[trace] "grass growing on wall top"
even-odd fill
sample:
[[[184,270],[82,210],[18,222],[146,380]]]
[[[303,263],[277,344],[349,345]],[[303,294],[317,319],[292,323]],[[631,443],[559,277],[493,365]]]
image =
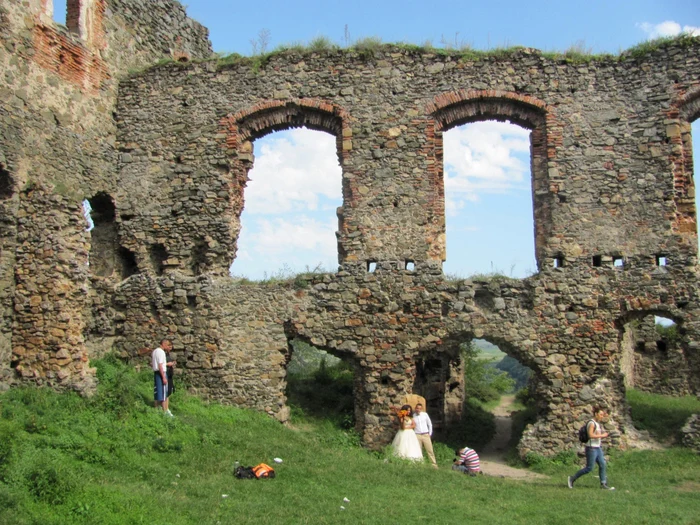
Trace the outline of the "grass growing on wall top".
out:
[[[630,58],[642,58],[648,54],[668,46],[677,45],[687,47],[697,44],[700,38],[685,34],[673,37],[665,37],[643,42],[629,49],[616,54],[604,53],[596,54],[580,40],[564,51],[543,51],[519,46],[497,47],[481,50],[464,43],[456,45],[442,43],[442,47],[435,47],[430,41],[420,45],[406,42],[390,43],[383,43],[380,37],[368,37],[360,39],[344,47],[332,41],[329,37],[323,36],[316,37],[308,43],[296,42],[278,45],[273,51],[269,52],[264,48],[247,56],[236,53],[213,53],[211,60],[216,61],[217,67],[223,68],[228,66],[249,65],[254,73],[260,72],[276,55],[307,55],[315,53],[339,53],[354,54],[367,61],[382,52],[403,51],[412,54],[428,54],[451,57],[462,62],[474,62],[482,60],[505,58],[524,53],[538,54],[547,59],[565,63],[582,64],[598,61],[626,60]],[[137,76],[154,67],[189,67],[190,62],[180,62],[170,58],[165,58],[150,67],[129,70],[129,76]],[[207,60],[195,60],[190,63],[200,63]]]
[[[448,470],[451,460],[444,445],[437,443],[439,471],[360,448],[337,426],[296,420],[286,428],[264,414],[203,402],[179,390],[171,401],[175,419],[166,418],[152,407],[152,373],[147,369],[139,374],[112,358],[97,363],[100,381],[98,393],[92,400],[35,388],[13,389],[0,395],[0,524],[13,525],[41,523],[45,525],[154,523],[171,525],[260,523],[387,524],[426,520],[438,524],[463,523],[507,524],[696,523],[700,510],[700,457],[681,448],[660,452],[613,453],[609,466],[609,479],[618,489],[612,493],[600,491],[593,473],[580,480],[573,491],[565,487],[566,476],[579,466],[560,461],[540,460],[536,468],[550,477],[532,482],[486,477],[471,478]],[[231,473],[236,459],[246,466],[264,462],[275,466],[278,476],[272,480],[236,480]],[[282,464],[273,463],[274,456],[284,459]]]

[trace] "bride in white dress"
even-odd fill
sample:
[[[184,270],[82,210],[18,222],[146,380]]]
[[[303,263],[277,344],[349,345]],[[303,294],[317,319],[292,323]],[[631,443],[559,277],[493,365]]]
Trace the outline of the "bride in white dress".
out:
[[[404,405],[397,413],[400,427],[392,443],[393,453],[398,457],[418,461],[423,459],[422,450],[419,442],[414,430],[415,426],[412,417],[412,408],[408,405]]]

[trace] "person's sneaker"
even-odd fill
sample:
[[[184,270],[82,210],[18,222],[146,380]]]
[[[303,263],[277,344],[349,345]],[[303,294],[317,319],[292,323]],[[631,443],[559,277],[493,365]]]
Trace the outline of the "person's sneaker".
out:
[[[167,410],[166,413],[166,415],[170,417],[174,417],[174,416],[170,410]]]
[[[606,490],[614,491],[615,489],[615,487],[610,487],[606,484],[601,484],[601,489]]]
[[[567,479],[567,484],[569,489],[573,489],[574,488],[574,484],[573,480],[571,476],[570,475]]]

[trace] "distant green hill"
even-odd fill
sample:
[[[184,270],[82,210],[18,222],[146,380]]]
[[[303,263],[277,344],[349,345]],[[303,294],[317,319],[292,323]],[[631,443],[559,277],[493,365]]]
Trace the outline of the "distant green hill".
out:
[[[492,361],[499,361],[508,354],[503,352],[495,345],[485,340],[481,339],[474,339],[472,342],[474,346],[479,352],[482,359],[486,359]]]

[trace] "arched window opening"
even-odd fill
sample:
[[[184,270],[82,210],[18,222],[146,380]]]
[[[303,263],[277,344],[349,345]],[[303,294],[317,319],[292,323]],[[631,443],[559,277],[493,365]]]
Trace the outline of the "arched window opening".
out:
[[[287,367],[287,399],[291,408],[292,420],[307,417],[328,419],[338,427],[347,430],[354,428],[354,369],[351,363],[334,356],[299,339],[292,339],[289,343],[291,354]]]
[[[684,395],[690,393],[689,379],[690,372],[683,345],[681,328],[673,319],[649,313],[635,318],[625,323],[622,328],[622,356],[620,364],[626,387],[651,394]]]
[[[447,238],[447,257],[443,269],[446,274],[464,277],[476,274],[501,274],[522,279],[538,271],[535,253],[530,143],[530,131],[517,125],[489,120],[459,126],[444,133],[445,214]]]
[[[118,238],[115,206],[111,197],[105,193],[99,193],[91,198],[83,201],[83,211],[87,221],[87,229],[90,233],[91,239],[89,258],[90,271],[93,276],[110,277],[120,266],[118,251]]]
[[[244,207],[240,218],[241,228],[237,244],[237,255],[230,269],[231,275],[253,280],[282,279],[301,273],[319,271],[335,271],[338,263],[338,250],[336,232],[338,228],[338,209],[342,204],[342,172],[338,159],[336,138],[328,133],[301,128],[267,134],[254,142],[256,154],[253,168],[249,171],[244,196]]]

